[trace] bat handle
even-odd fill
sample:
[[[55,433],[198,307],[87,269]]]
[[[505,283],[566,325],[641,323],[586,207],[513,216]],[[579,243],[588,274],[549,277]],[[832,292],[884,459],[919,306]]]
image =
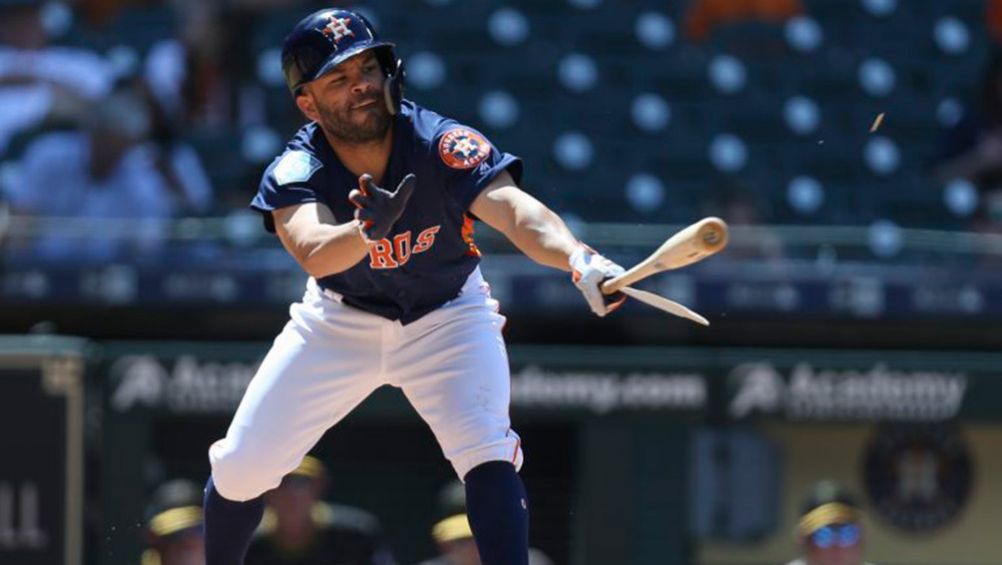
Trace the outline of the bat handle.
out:
[[[629,271],[623,274],[603,282],[600,287],[603,294],[610,295],[629,285],[634,282],[632,274]]]

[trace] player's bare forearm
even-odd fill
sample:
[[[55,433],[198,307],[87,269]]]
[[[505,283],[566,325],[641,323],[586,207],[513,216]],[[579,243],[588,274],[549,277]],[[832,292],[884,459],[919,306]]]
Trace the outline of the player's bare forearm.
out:
[[[368,253],[368,247],[361,235],[358,220],[353,220],[345,224],[318,226],[310,231],[307,238],[301,243],[302,253],[296,256],[303,268],[312,276],[320,278],[346,271],[363,259]]]
[[[507,173],[503,173],[486,189],[481,193],[471,206],[471,212],[486,223],[501,232],[526,255],[538,263],[569,272],[569,256],[581,245],[559,216],[537,200],[518,188]]]
[[[569,272],[569,256],[579,247],[579,243],[559,216],[531,197],[532,203],[516,207],[516,219],[510,232],[506,233],[507,237],[524,253],[536,262]]]
[[[329,208],[321,204],[309,203],[273,211],[277,233],[285,248],[297,261],[307,273],[316,278],[320,278],[342,272],[354,266],[368,254],[368,247],[359,230],[359,222],[355,220],[337,225]]]

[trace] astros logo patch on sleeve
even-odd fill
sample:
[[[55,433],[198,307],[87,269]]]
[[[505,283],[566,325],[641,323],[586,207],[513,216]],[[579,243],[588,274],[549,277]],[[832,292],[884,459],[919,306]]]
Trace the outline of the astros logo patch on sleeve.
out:
[[[287,152],[280,157],[279,161],[272,171],[276,181],[279,186],[299,182],[305,182],[309,180],[315,172],[322,167],[322,163],[317,159],[308,153],[300,150],[293,150]]]
[[[485,159],[491,153],[491,145],[483,136],[476,132],[465,128],[455,128],[444,135],[441,139],[439,145],[439,153],[444,163],[448,166],[455,169],[470,169],[475,167]]]

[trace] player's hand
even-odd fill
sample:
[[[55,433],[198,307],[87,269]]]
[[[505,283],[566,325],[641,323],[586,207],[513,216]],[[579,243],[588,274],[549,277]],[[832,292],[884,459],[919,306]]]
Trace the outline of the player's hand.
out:
[[[571,255],[569,262],[572,272],[572,279],[575,285],[582,293],[592,311],[599,316],[604,316],[618,308],[626,300],[626,295],[620,292],[605,296],[600,287],[603,282],[625,272],[622,267],[587,247],[583,245]]]
[[[362,230],[366,238],[370,240],[377,240],[385,238],[401,215],[414,190],[416,178],[414,174],[409,174],[400,182],[395,191],[391,192],[379,187],[373,183],[371,175],[363,174],[359,179],[359,188],[351,191],[348,198],[357,208],[355,212],[355,218],[362,223]]]

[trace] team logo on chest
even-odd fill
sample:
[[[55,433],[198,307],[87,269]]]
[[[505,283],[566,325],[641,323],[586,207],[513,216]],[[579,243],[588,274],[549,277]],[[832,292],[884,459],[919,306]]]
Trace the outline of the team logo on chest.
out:
[[[483,161],[491,153],[491,145],[482,135],[469,129],[463,128],[456,128],[446,133],[441,139],[439,145],[439,153],[444,163],[448,166],[455,169],[471,169]]]
[[[332,41],[335,45],[342,39],[349,36],[354,36],[353,31],[348,27],[352,20],[349,18],[337,18],[332,15],[330,18],[330,22],[322,31],[325,37]]]

